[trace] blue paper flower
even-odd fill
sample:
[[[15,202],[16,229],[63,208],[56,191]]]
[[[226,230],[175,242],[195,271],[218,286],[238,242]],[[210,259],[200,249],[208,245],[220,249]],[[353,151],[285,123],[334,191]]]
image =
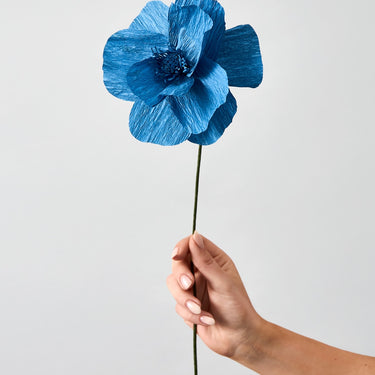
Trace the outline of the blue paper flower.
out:
[[[176,145],[186,140],[203,145],[212,144],[217,140],[232,121],[237,109],[236,101],[227,86],[256,87],[262,82],[263,70],[258,38],[251,26],[243,25],[225,31],[224,8],[215,0],[177,0],[169,7],[160,1],[150,1],[127,29],[117,32],[109,38],[104,50],[104,83],[109,92],[120,99],[134,101],[129,121],[130,131],[138,140],[163,145]]]

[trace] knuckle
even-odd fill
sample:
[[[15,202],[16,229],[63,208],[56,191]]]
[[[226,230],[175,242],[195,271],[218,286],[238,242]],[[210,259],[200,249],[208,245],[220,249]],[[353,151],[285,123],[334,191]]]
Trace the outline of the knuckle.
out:
[[[212,257],[208,256],[204,258],[203,262],[206,267],[209,267],[213,265],[214,263],[214,259]]]
[[[188,239],[189,239],[189,236],[187,236],[176,243],[175,247],[177,247],[181,249],[184,249],[186,247]]]

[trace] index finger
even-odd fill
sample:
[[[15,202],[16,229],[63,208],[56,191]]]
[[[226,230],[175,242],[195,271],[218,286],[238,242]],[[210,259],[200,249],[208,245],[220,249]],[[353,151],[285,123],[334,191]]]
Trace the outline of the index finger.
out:
[[[189,241],[191,236],[188,236],[177,243],[173,251],[172,256],[172,260],[177,261],[179,261],[184,260],[187,256],[189,252]]]
[[[182,289],[187,290],[191,288],[194,283],[194,276],[191,270],[191,257],[189,251],[189,242],[190,236],[185,238],[178,242],[172,254],[172,273]]]

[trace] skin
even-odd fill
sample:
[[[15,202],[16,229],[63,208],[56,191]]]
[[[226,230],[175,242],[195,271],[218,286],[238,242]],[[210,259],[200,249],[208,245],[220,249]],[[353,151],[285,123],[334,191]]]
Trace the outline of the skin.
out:
[[[197,333],[204,343],[212,350],[221,355],[228,357],[261,374],[268,375],[375,375],[375,358],[344,351],[300,335],[264,320],[254,309],[236,268],[233,262],[227,254],[206,238],[197,233],[184,239],[177,244],[172,256],[172,273],[168,276],[167,285],[176,302],[176,311],[191,328],[197,323]],[[190,270],[191,259],[196,269],[194,277]],[[192,285],[196,283],[197,297],[193,296]]]

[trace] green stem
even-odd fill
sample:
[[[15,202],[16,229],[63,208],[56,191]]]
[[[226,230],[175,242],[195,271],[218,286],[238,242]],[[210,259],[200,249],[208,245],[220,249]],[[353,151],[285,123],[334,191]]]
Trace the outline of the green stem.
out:
[[[197,168],[196,172],[195,193],[194,205],[193,224],[192,233],[194,234],[196,227],[197,216],[198,198],[199,185],[200,171],[201,161],[202,149],[202,145],[199,145],[198,152]],[[193,345],[194,367],[194,375],[198,375],[197,351],[197,326],[198,325],[194,324],[193,331]],[[194,283],[193,290],[194,296],[197,297],[196,283]],[[195,269],[193,262],[191,262],[191,270],[194,276]]]

